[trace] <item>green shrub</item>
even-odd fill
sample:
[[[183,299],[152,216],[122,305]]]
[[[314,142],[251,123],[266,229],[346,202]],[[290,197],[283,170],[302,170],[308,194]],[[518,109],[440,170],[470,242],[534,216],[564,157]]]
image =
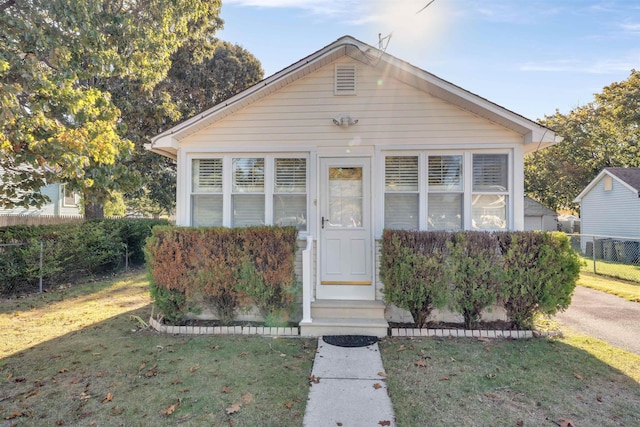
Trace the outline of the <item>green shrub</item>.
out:
[[[233,229],[219,227],[207,228],[166,227],[154,229],[152,237],[148,240],[146,252],[148,268],[156,286],[180,292],[185,298],[184,307],[188,307],[199,299],[215,308],[221,321],[228,323],[233,321],[239,309],[248,309],[252,303],[259,308],[265,317],[276,318],[289,310],[295,298],[295,258],[297,231],[294,227],[253,227]]]
[[[451,265],[453,286],[449,303],[451,308],[463,314],[465,328],[472,328],[480,319],[482,310],[490,306],[497,301],[497,295],[504,277],[504,272],[496,238],[492,233],[478,231],[455,232],[454,242],[449,243],[449,254],[448,261]]]
[[[411,232],[392,230],[384,230],[380,267],[380,277],[385,286],[383,290],[386,303],[391,303],[410,312],[418,328],[424,327],[433,309],[443,307],[446,303],[451,276],[450,271],[445,262],[447,247],[446,243],[451,239],[451,234],[444,232]]]
[[[115,271],[124,266],[125,255],[128,249],[132,263],[137,264],[142,263],[144,242],[154,225],[167,224],[167,221],[156,220],[118,219],[89,221],[81,223],[37,226],[13,226],[0,228],[0,243],[27,243],[17,247],[5,247],[2,251],[2,260],[0,260],[0,275],[4,280],[0,281],[0,293],[13,293],[20,289],[33,290],[38,284],[40,277],[40,242],[43,242],[43,283],[49,287],[71,282],[90,275]]]
[[[554,314],[568,307],[579,276],[580,264],[579,256],[570,246],[569,240],[565,234],[561,233],[512,232],[508,233],[500,233],[498,237],[504,262],[506,276],[500,291],[500,298],[510,320],[519,328],[532,328],[535,313]]]

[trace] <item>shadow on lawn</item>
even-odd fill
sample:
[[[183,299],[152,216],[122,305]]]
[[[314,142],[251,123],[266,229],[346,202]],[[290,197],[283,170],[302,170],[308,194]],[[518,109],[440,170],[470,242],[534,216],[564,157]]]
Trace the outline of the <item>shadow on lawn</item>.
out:
[[[157,425],[212,425],[232,422],[237,426],[271,425],[298,426],[302,424],[308,389],[308,379],[315,350],[315,342],[256,337],[172,336],[145,329],[137,319],[149,319],[151,306],[145,306],[55,338],[0,360],[0,425]]]

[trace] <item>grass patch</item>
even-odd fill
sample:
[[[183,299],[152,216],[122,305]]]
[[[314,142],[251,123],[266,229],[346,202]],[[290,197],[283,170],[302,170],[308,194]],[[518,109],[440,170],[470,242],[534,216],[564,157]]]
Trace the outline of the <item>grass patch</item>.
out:
[[[609,277],[596,275],[582,271],[577,285],[579,285],[597,290],[618,296],[633,302],[640,302],[640,283],[616,279]]]
[[[640,265],[636,265],[622,264],[598,259],[596,262],[596,273],[599,275],[625,280],[640,284]],[[593,274],[594,270],[594,262],[592,258],[581,257],[584,262],[581,268],[581,272]]]
[[[613,349],[600,341],[576,335],[570,335],[563,339],[499,340],[484,341],[463,339],[384,339],[380,345],[388,380],[388,384],[399,426],[428,425],[457,426],[479,426],[552,425],[562,418],[573,420],[577,426],[614,426],[638,424],[640,411],[640,372],[640,356]]]
[[[180,336],[165,335],[143,328],[137,317],[147,320],[150,314],[148,283],[141,271],[118,279],[14,300],[5,300],[0,318],[2,334],[0,341],[0,418],[19,425],[171,425],[298,426],[302,424],[308,391],[308,382],[316,345],[315,340],[264,338],[260,337]]]

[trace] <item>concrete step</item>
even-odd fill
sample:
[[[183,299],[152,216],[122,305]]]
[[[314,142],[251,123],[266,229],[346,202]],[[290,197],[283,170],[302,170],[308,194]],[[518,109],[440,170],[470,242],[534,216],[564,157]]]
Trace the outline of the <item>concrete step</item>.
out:
[[[366,335],[380,337],[384,337],[388,335],[388,323],[384,318],[380,319],[360,318],[312,318],[312,323],[303,322],[299,323],[301,336],[308,337],[319,337],[325,335]]]
[[[385,304],[381,301],[344,300],[316,300],[311,305],[311,316],[313,319],[318,318],[340,318],[344,319],[348,318],[355,319],[380,319],[384,320],[385,316]]]

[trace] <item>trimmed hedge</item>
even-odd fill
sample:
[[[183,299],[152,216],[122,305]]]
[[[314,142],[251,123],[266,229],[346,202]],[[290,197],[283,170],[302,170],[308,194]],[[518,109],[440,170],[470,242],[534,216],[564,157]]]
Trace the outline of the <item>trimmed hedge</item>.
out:
[[[228,323],[234,320],[239,309],[248,309],[253,305],[257,306],[266,318],[276,319],[280,316],[286,316],[295,298],[295,293],[298,287],[295,276],[295,253],[297,249],[297,229],[293,227],[251,227],[234,229],[219,227],[209,228],[157,227],[146,245],[146,255],[153,300],[167,321],[174,322],[182,320],[187,314],[198,310],[197,302],[201,300],[215,307],[221,321]]]
[[[132,266],[144,263],[144,244],[154,226],[169,224],[164,220],[138,219],[107,219],[88,221],[81,223],[33,226],[12,226],[0,228],[0,244],[21,244],[16,246],[1,247],[0,266],[0,293],[5,295],[23,291],[35,290],[38,286],[41,272],[40,267],[40,241],[43,245],[43,282],[49,287],[75,281],[88,276],[116,271],[124,266],[126,254]]]
[[[553,314],[568,307],[579,275],[580,259],[570,246],[568,237],[562,233],[518,232],[458,232],[385,230],[383,234],[380,275],[384,285],[385,301],[410,311],[418,327],[423,327],[432,308],[448,306],[462,314],[467,328],[479,321],[481,310],[495,303],[503,306],[514,326],[518,328],[530,328],[536,313]]]

